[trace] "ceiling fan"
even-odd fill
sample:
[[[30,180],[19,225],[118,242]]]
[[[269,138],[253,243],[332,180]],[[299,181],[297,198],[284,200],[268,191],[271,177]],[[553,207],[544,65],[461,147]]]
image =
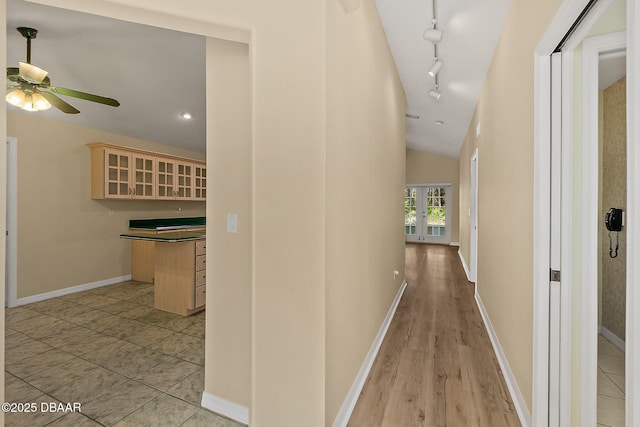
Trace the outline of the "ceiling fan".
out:
[[[52,105],[67,114],[76,114],[81,112],[55,94],[69,96],[115,107],[121,105],[117,100],[71,89],[60,87],[52,86],[47,71],[31,64],[31,40],[35,38],[38,31],[32,28],[24,27],[16,28],[27,40],[27,57],[26,62],[19,62],[19,67],[7,67],[7,79],[14,84],[7,84],[7,89],[14,89],[6,95],[7,102],[28,111],[46,110]]]

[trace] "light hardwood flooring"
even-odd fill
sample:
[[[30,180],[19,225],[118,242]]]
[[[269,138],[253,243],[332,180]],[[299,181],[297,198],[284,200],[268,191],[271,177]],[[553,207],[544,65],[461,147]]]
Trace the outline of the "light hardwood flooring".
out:
[[[200,402],[204,384],[204,352],[205,312],[186,317],[153,309],[153,285],[136,282],[124,282],[113,285],[73,294],[6,310],[5,347],[5,402],[36,403],[39,410],[42,402],[77,402],[81,404],[81,413],[47,412],[5,414],[5,426],[184,426],[237,427],[241,425],[200,408]]]
[[[471,426],[521,426],[474,299],[474,286],[467,281],[457,253],[457,248],[438,245],[406,244],[406,279],[408,284],[348,425],[352,427]]]

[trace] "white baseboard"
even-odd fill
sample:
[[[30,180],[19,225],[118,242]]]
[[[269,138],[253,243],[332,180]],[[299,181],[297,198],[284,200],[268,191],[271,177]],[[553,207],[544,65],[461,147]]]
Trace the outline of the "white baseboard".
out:
[[[469,269],[468,268],[465,260],[460,249],[459,248],[458,253],[459,257],[466,275],[468,281],[471,282],[470,277]]]
[[[504,378],[522,426],[525,427],[530,427],[532,424],[531,414],[530,413],[506,358],[494,329],[493,328],[485,308],[479,295],[476,291],[475,296],[476,302],[490,339]]]
[[[386,334],[407,285],[406,279],[404,280],[397,293],[388,312],[358,373],[333,423],[333,427],[346,427],[368,376],[371,368]]]
[[[74,286],[45,293],[16,299],[15,301],[8,301],[8,307],[14,307],[42,301],[61,296],[105,286],[129,280],[131,280],[131,275],[117,277],[103,280],[84,284]]]
[[[460,246],[459,242],[452,242],[448,244],[451,246],[459,247]]]
[[[599,325],[599,330],[600,334],[601,334],[615,346],[619,349],[624,352],[626,352],[625,347],[626,349],[625,341],[620,338],[612,332],[605,327],[601,325]]]
[[[206,391],[204,391],[202,395],[201,406],[211,411],[246,425],[249,425],[249,411],[248,407],[239,404],[220,397]]]

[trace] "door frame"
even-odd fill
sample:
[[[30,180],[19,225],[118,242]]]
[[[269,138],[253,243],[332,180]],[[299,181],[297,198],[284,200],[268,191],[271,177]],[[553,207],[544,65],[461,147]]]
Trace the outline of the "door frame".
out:
[[[6,148],[7,152],[6,159],[6,186],[6,253],[5,257],[6,305],[8,307],[13,307],[17,306],[17,223],[18,219],[17,210],[17,166],[18,154],[17,150],[18,138],[6,136]]]
[[[477,262],[478,256],[477,252],[478,234],[478,156],[478,148],[476,147],[470,161],[470,211],[469,213],[470,219],[469,223],[470,227],[470,256],[469,281],[476,283],[476,292],[477,290]]]
[[[548,191],[551,185],[551,123],[550,119],[551,97],[551,55],[588,4],[590,0],[565,0],[544,33],[535,51],[534,60],[534,212],[533,306],[534,310],[533,339],[533,392],[532,419],[535,426],[553,425],[549,417],[551,395],[561,408],[571,408],[571,290],[572,254],[572,234],[570,227],[572,216],[564,208],[573,198],[574,190],[570,184],[573,173],[573,155],[564,151],[560,171],[562,183],[563,200],[561,220],[564,225],[561,232],[561,248],[562,294],[569,297],[560,300],[561,325],[550,325],[550,302],[549,297],[551,206]],[[640,421],[640,407],[634,407],[631,403],[640,391],[640,367],[630,362],[640,356],[640,290],[635,291],[629,284],[640,283],[640,268],[633,266],[630,262],[640,250],[640,227],[635,226],[640,220],[640,199],[628,200],[627,213],[628,256],[627,267],[627,299],[626,422],[628,426]],[[627,95],[627,117],[635,117],[636,112],[640,112],[640,87],[635,77],[640,70],[640,35],[636,30],[635,23],[640,21],[640,10],[633,1],[627,1]],[[640,166],[640,150],[634,150],[634,143],[640,134],[640,123],[627,120],[627,195],[640,191],[640,174],[634,170]],[[560,358],[561,376],[559,390],[549,390],[550,330],[552,326],[561,336]],[[610,4],[612,0],[604,0],[597,3],[572,36],[574,46],[581,42],[591,25]],[[563,56],[562,96],[572,94],[573,72],[573,55],[569,46]],[[572,106],[562,104],[563,121],[562,138],[572,137]],[[571,426],[571,409],[561,412],[560,419],[553,422]],[[585,223],[591,223],[584,217]]]
[[[581,291],[581,397],[581,422],[585,425],[596,424],[597,414],[597,365],[598,355],[597,351],[598,341],[597,335],[598,327],[598,228],[598,212],[599,208],[598,194],[592,190],[598,187],[598,172],[599,168],[598,141],[599,126],[598,113],[598,101],[599,95],[598,82],[599,54],[626,49],[626,32],[619,32],[588,38],[583,41],[582,87],[583,101],[582,105],[583,117],[583,157],[582,190],[581,194],[583,218],[582,231],[583,240],[581,266],[582,270]],[[633,193],[627,192],[628,202],[633,198]]]

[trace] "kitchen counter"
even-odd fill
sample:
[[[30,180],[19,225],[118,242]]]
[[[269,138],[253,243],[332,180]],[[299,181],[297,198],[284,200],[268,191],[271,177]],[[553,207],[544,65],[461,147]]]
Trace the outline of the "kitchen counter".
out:
[[[129,221],[129,230],[174,230],[188,228],[202,228],[206,226],[206,217],[184,217],[180,218],[170,218],[148,219],[134,219]]]
[[[120,235],[120,237],[124,239],[139,240],[157,242],[172,242],[170,243],[189,241],[202,240],[206,239],[205,233],[196,231],[170,231],[158,234],[138,233],[137,234],[133,229],[132,232]]]

